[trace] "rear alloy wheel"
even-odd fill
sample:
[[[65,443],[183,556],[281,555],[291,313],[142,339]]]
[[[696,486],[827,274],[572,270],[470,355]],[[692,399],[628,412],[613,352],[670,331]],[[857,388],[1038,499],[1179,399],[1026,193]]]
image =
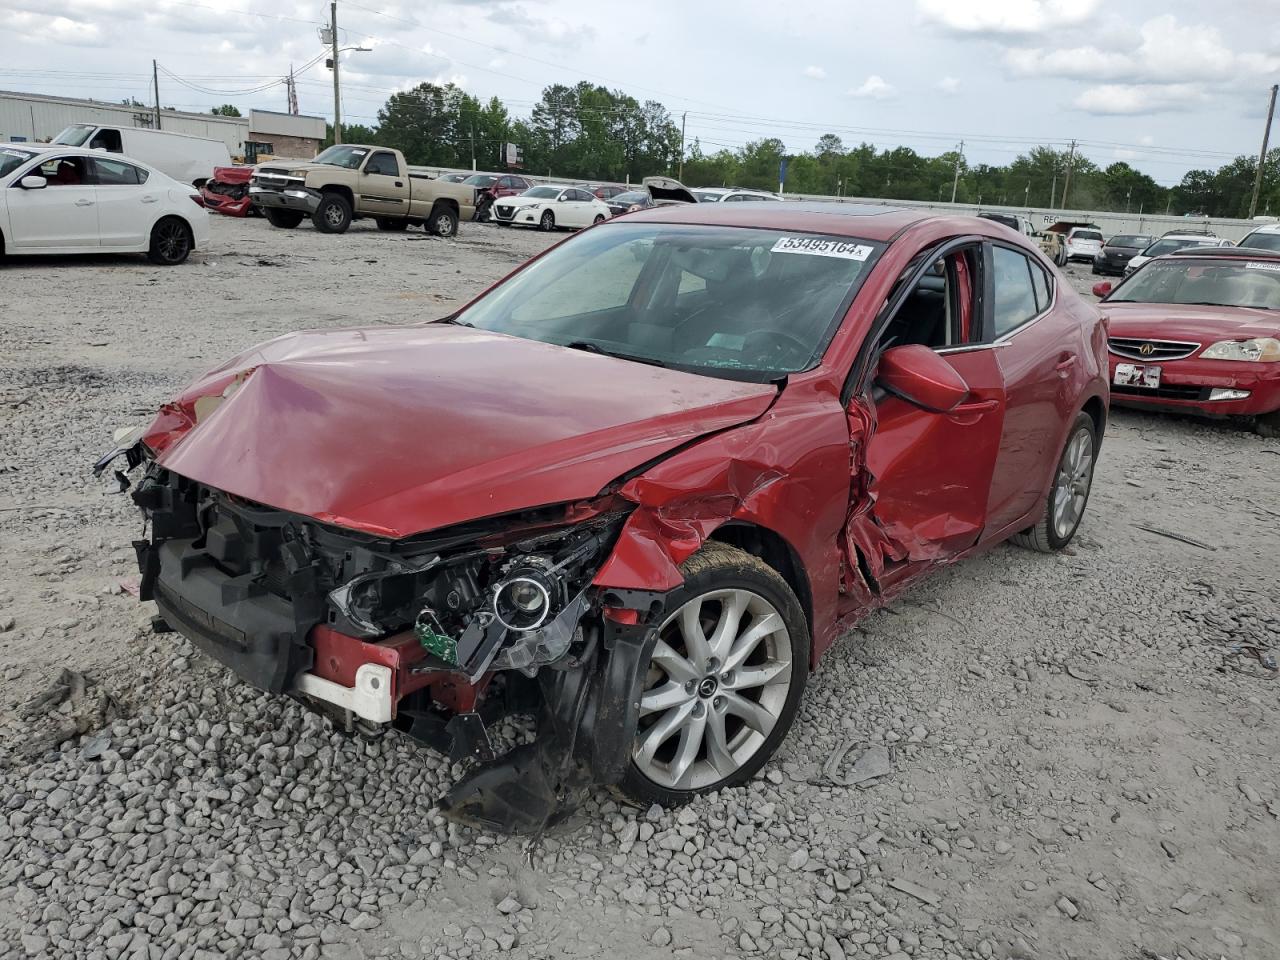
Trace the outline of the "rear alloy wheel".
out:
[[[683,565],[684,584],[672,592],[640,694],[639,722],[629,765],[620,789],[638,802],[677,805],[705,793],[746,782],[760,770],[789,730],[796,714],[807,676],[809,637],[805,617],[792,590],[778,572],[753,555],[713,541]]]
[[[1021,546],[1045,553],[1060,550],[1072,540],[1083,517],[1091,489],[1096,457],[1096,431],[1093,419],[1088,413],[1081,412],[1077,416],[1060,459],[1042,518],[1036,525],[1014,536],[1011,540]]]
[[[148,256],[152,263],[169,266],[179,265],[187,259],[192,249],[192,236],[189,226],[178,217],[166,217],[158,222],[153,228],[151,235]]]
[[[285,229],[291,229],[297,227],[301,222],[304,216],[300,211],[266,207],[263,211],[270,224],[275,227]]]
[[[545,232],[549,232],[554,231],[556,227],[555,218],[553,212],[548,209],[541,217],[539,224],[540,229]]]
[[[448,238],[456,235],[459,227],[459,218],[449,207],[439,206],[433,209],[426,225],[428,232],[436,236]]]
[[[320,232],[335,234],[343,233],[349,228],[353,214],[351,203],[339,193],[325,193],[312,216],[313,223]]]

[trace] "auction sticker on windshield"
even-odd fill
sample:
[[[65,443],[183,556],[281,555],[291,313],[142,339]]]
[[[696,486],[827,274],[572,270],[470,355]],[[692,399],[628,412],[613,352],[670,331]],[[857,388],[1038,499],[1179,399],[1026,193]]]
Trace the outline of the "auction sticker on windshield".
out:
[[[831,257],[861,261],[866,261],[873,251],[871,246],[833,239],[806,237],[780,237],[771,249],[772,253],[787,253]]]

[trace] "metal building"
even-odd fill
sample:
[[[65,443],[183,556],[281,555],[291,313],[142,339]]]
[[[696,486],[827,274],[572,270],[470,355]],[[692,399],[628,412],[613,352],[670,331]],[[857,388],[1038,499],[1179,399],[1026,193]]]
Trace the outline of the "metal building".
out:
[[[222,140],[232,155],[243,154],[245,140],[272,143],[279,154],[307,158],[316,154],[326,135],[326,120],[321,117],[251,110],[248,117],[226,117],[164,109],[160,114],[160,128],[165,131]],[[0,142],[28,141],[33,142],[48,141],[73,122],[147,128],[156,126],[153,108],[39,94],[0,91]]]

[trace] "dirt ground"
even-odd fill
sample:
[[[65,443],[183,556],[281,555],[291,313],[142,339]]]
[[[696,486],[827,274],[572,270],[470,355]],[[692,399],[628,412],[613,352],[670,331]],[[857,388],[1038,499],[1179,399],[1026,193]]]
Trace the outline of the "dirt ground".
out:
[[[197,373],[255,342],[298,328],[405,322],[442,315],[551,242],[542,234],[465,223],[458,240],[380,233],[361,222],[342,238],[214,217],[212,249],[170,270],[133,257],[10,260],[0,265],[0,889],[0,956],[127,958],[593,957],[966,958],[1274,958],[1280,948],[1280,686],[1249,652],[1280,646],[1280,445],[1234,425],[1114,410],[1087,515],[1072,549],[1047,557],[1005,546],[946,570],[850,635],[819,665],[790,738],[757,781],[674,812],[629,809],[603,794],[536,846],[450,827],[431,806],[459,769],[398,737],[367,746],[335,735],[292,703],[257,697],[174,635],[152,635],[147,611],[119,588],[136,571],[130,541],[140,534],[136,512],[88,469],[117,426],[135,424]],[[889,746],[894,772],[859,789],[831,786],[821,767],[847,741],[853,758],[872,745]],[[20,707],[72,670],[46,707],[67,742],[45,741],[49,717]],[[1069,267],[1072,283],[1087,291],[1088,269]],[[1139,530],[1140,523],[1190,538],[1190,543]]]

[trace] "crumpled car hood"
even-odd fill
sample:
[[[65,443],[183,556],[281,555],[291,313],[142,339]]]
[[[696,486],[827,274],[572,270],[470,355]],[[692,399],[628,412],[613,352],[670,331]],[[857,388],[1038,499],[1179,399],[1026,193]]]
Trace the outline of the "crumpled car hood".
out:
[[[247,499],[337,525],[395,538],[509,512],[592,497],[621,475],[701,435],[750,421],[765,412],[776,395],[776,387],[706,377],[448,324],[304,332],[269,341],[204,376],[173,403],[165,405],[145,437],[162,466],[188,478]]]

